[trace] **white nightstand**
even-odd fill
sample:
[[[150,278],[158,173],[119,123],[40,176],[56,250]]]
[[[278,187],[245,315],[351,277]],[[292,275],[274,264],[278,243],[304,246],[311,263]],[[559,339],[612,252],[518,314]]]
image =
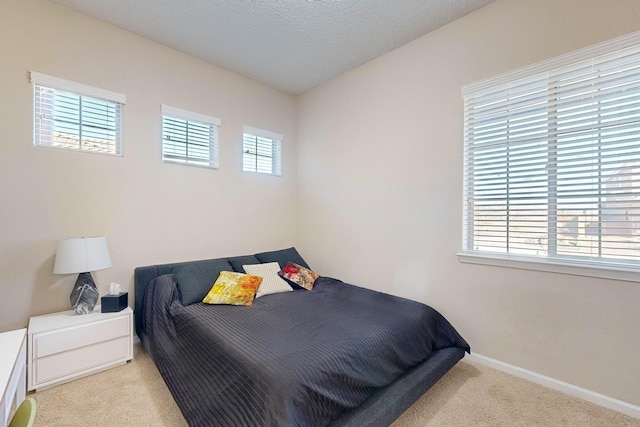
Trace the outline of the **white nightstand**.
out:
[[[28,329],[28,390],[42,389],[125,363],[133,358],[133,310],[129,307],[117,313],[101,313],[99,304],[91,314],[75,315],[72,310],[30,318]]]

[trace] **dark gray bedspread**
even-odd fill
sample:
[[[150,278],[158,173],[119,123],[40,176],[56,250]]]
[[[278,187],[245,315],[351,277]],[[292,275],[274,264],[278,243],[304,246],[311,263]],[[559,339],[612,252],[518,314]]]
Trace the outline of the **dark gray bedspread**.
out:
[[[265,296],[255,300],[252,307],[201,304],[181,305],[172,276],[159,276],[147,288],[143,310],[144,345],[151,354],[189,424],[195,426],[326,426],[345,410],[358,406],[376,389],[388,385],[407,370],[423,361],[435,350],[447,347],[458,347],[469,351],[469,346],[443,316],[433,309],[420,303],[350,285],[334,279],[322,277],[317,280],[312,292],[301,290]]]

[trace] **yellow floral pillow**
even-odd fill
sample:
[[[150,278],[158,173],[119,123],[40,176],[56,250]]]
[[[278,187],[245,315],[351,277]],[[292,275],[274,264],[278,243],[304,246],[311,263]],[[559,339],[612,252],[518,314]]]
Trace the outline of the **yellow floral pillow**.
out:
[[[223,304],[251,306],[253,302],[256,292],[262,280],[260,276],[253,276],[241,273],[226,271],[221,271],[216,281],[205,297],[202,302],[209,304]]]

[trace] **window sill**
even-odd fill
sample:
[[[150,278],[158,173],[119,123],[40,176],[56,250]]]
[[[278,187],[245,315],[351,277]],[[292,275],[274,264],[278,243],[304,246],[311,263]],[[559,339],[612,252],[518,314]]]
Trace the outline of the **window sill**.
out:
[[[166,159],[163,159],[162,162],[164,163],[178,165],[194,167],[198,168],[211,169],[217,170],[218,168],[219,170],[218,165],[209,165],[190,163],[182,161]]]
[[[637,282],[640,282],[640,266],[635,266],[624,264],[613,263],[596,265],[587,261],[579,260],[535,258],[526,256],[486,253],[462,252],[457,253],[459,262],[513,268],[559,273],[591,277]]]

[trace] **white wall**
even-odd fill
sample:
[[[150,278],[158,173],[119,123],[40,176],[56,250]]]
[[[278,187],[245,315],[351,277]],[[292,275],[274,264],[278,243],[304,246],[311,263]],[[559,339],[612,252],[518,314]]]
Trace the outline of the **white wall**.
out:
[[[458,263],[456,252],[461,249],[463,135],[461,86],[640,29],[640,3],[636,0],[500,0],[301,96],[298,101],[298,247],[318,272],[368,287],[426,302],[444,313],[470,343],[474,352],[637,405],[640,401],[640,332],[640,283],[636,283]]]
[[[28,316],[68,309],[68,297],[76,277],[52,275],[56,243],[61,237],[106,235],[113,266],[92,274],[102,294],[114,280],[130,291],[129,302],[133,306],[133,269],[140,265],[252,253],[291,246],[295,239],[295,143],[295,102],[291,96],[45,0],[0,0],[0,295],[0,331],[27,326]],[[128,99],[124,112],[124,157],[116,157],[33,147],[32,129],[32,87],[27,77],[32,70],[126,94]],[[220,169],[214,170],[161,163],[161,103],[221,118]],[[284,134],[282,178],[241,173],[243,124]]]

